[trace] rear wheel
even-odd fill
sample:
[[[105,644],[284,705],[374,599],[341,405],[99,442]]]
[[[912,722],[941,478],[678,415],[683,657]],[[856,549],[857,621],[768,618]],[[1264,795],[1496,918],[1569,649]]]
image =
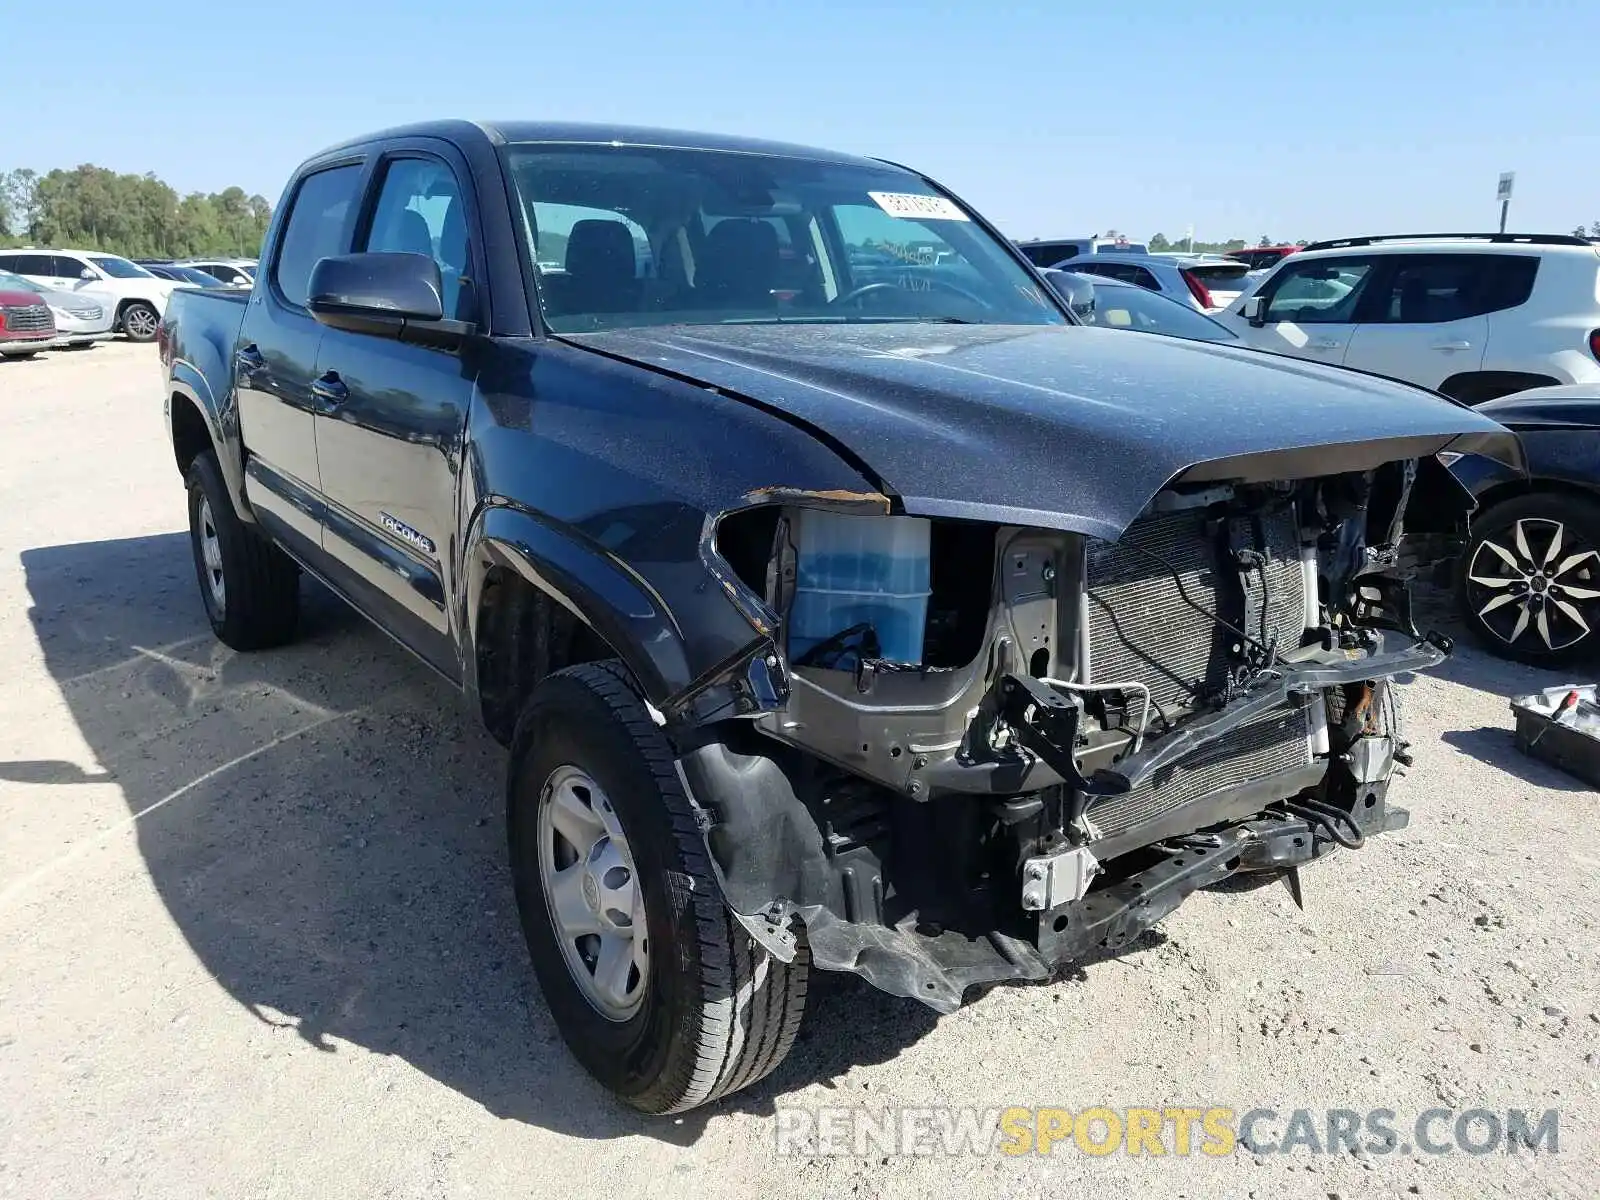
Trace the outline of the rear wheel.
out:
[[[220,640],[237,650],[263,649],[287,643],[294,636],[298,615],[298,568],[286,555],[254,529],[241,522],[232,505],[214,452],[208,451],[195,457],[188,474],[191,544],[202,600],[213,631]]]
[[[142,301],[137,301],[125,306],[120,321],[122,330],[133,342],[148,342],[155,339],[159,324],[159,316],[154,307]]]
[[[575,1057],[597,1080],[633,1107],[655,1114],[688,1110],[754,1083],[779,1065],[793,1044],[806,999],[809,954],[803,945],[789,965],[772,958],[733,920],[721,899],[700,829],[674,766],[674,754],[619,663],[584,664],[552,675],[535,687],[517,725],[508,780],[508,835],[518,907],[530,955],[555,1023]]]
[[[1469,541],[1457,564],[1457,596],[1462,615],[1478,642],[1497,655],[1541,666],[1560,667],[1592,654],[1597,641],[1593,631],[1600,623],[1600,505],[1583,497],[1554,493],[1537,493],[1497,504],[1473,522]]]

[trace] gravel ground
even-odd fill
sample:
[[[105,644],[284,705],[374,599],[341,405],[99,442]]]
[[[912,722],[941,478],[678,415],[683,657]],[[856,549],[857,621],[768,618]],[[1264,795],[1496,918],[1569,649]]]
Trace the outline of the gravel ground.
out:
[[[123,344],[0,365],[0,1121],[0,1197],[491,1196],[577,1194],[1057,1195],[1079,1182],[1108,1197],[1593,1196],[1600,1114],[1600,952],[1595,948],[1600,842],[1595,793],[1513,752],[1506,695],[1558,681],[1466,651],[1408,689],[1417,764],[1402,788],[1412,827],[1305,873],[1306,913],[1280,888],[1198,896],[1132,950],[1047,986],[1000,988],[948,1019],[840,977],[822,977],[800,1046],[771,1080],[704,1113],[652,1122],[618,1107],[582,1074],[560,1044],[525,959],[502,855],[502,755],[445,686],[327,596],[310,597],[305,639],[283,652],[237,657],[206,630],[188,555],[181,488],[164,441],[154,350]],[[1560,1154],[1085,1156],[1066,1143],[1049,1155],[783,1157],[774,1152],[775,1109],[955,1105],[1394,1109],[1402,1127],[1426,1108],[1560,1110]]]

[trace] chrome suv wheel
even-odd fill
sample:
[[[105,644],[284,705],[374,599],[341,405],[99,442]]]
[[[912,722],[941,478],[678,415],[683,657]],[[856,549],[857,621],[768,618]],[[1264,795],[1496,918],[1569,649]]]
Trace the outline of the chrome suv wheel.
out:
[[[1600,644],[1595,632],[1600,626],[1600,508],[1579,497],[1538,493],[1491,508],[1474,522],[1473,532],[1459,569],[1458,592],[1464,617],[1485,647],[1508,657],[1551,666],[1569,661]]]

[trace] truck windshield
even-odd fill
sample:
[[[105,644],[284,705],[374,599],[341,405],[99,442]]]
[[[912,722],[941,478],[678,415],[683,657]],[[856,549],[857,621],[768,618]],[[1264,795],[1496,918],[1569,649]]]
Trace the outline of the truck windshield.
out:
[[[928,322],[1003,324],[1066,324],[1066,320],[1034,280],[968,212],[909,172],[893,168],[754,154],[640,147],[523,144],[507,148],[507,160],[529,245],[540,305],[552,330],[570,332],[659,324]]]

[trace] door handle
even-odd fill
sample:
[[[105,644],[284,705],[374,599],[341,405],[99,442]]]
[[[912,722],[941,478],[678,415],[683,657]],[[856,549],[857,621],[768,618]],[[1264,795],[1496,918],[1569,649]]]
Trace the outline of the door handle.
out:
[[[320,400],[330,409],[343,404],[348,398],[348,387],[341,379],[336,371],[330,370],[312,382],[311,389],[313,396]]]
[[[1441,351],[1463,351],[1471,348],[1471,342],[1466,340],[1447,340],[1431,344],[1433,349]]]
[[[1324,338],[1312,339],[1307,343],[1308,348],[1318,350],[1332,350],[1337,349],[1341,346],[1340,342],[1334,339]]]
[[[238,349],[235,357],[236,363],[240,370],[247,372],[252,372],[262,369],[265,365],[265,359],[255,344],[249,344]]]

